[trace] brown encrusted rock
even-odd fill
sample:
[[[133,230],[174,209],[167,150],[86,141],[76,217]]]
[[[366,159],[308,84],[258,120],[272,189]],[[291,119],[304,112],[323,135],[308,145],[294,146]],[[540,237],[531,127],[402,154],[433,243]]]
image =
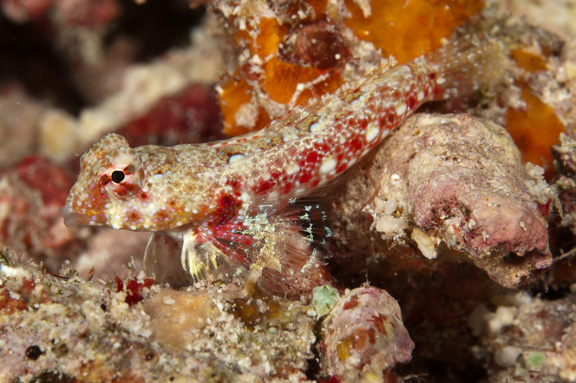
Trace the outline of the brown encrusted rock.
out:
[[[322,369],[324,374],[336,377],[341,382],[395,381],[394,376],[390,370],[398,363],[408,363],[411,359],[414,345],[403,323],[399,306],[395,299],[385,291],[374,287],[362,287],[351,291],[342,297],[337,303],[323,323],[320,347],[322,358]]]
[[[410,119],[384,143],[371,163],[365,162],[368,172],[357,172],[337,202],[351,219],[335,223],[335,238],[359,238],[359,235],[350,235],[349,231],[360,230],[366,232],[366,223],[359,223],[358,214],[362,211],[368,214],[372,232],[371,243],[360,246],[390,254],[391,250],[398,253],[398,246],[406,248],[401,257],[417,248],[423,257],[412,254],[411,261],[434,268],[447,256],[469,261],[487,272],[491,279],[506,287],[515,287],[531,279],[550,265],[547,224],[541,213],[554,195],[542,177],[541,169],[532,165],[523,166],[519,152],[506,130],[494,123],[464,115],[438,115],[418,114]],[[349,201],[369,201],[365,205]]]

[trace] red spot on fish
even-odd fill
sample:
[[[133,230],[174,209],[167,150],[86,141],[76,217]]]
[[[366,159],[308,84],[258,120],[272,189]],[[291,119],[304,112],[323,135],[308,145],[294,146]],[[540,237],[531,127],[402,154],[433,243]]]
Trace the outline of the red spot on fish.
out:
[[[302,173],[302,174],[299,180],[301,184],[305,184],[309,182],[312,178],[312,174],[310,173]]]
[[[281,191],[285,194],[289,194],[293,189],[293,187],[294,185],[290,183],[286,183],[283,190]]]
[[[311,151],[307,154],[306,158],[306,162],[309,164],[314,164],[318,162],[319,156],[318,152],[316,151]]]
[[[229,194],[223,194],[218,201],[218,207],[212,216],[213,218],[211,222],[215,226],[221,225],[226,223],[233,219],[237,215],[238,211],[241,207],[242,203],[237,197]]]
[[[154,216],[153,220],[156,224],[161,225],[166,222],[170,221],[172,216],[171,212],[170,212],[166,210],[160,210],[155,213]]]
[[[254,189],[257,194],[262,194],[269,190],[273,188],[275,184],[275,182],[268,180],[266,181],[264,181]]]
[[[384,129],[386,127],[387,121],[387,116],[384,114],[378,118],[378,127],[379,125],[380,129]]]
[[[107,174],[102,174],[104,175],[100,176],[99,184],[104,186],[105,185],[109,183],[110,181],[111,180],[109,175]]]
[[[358,137],[356,137],[349,142],[349,147],[353,152],[357,152],[361,151],[364,147],[365,146],[364,144],[365,142]]]
[[[346,163],[339,163],[339,164],[336,168],[336,172],[337,174],[341,173],[347,169],[348,168],[348,164]]]
[[[141,219],[141,215],[140,212],[133,210],[128,213],[128,218],[130,221],[131,222],[137,222]]]

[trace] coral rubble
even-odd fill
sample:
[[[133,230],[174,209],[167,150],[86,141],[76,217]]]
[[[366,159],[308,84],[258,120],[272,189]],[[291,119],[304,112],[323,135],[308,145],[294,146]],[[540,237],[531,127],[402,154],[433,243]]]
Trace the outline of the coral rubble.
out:
[[[1,265],[0,306],[0,358],[2,365],[0,381],[39,382],[47,374],[61,377],[59,381],[107,381],[140,382],[158,381],[197,382],[229,381],[241,376],[245,382],[275,382],[306,381],[307,359],[312,358],[314,311],[302,303],[247,295],[246,291],[233,285],[195,289],[195,291],[178,291],[150,284],[148,280],[132,277],[118,283],[118,287],[83,280],[73,274],[54,276],[43,273],[32,265],[16,265],[11,262]],[[257,316],[252,323],[236,309],[241,303],[255,307]],[[131,298],[138,294],[141,304]]]
[[[476,330],[482,334],[482,345],[486,348],[476,347],[477,356],[485,359],[488,366],[490,381],[496,383],[517,380],[536,382],[572,382],[576,380],[576,324],[574,315],[576,308],[573,296],[553,301],[547,301],[519,295],[508,296],[507,302],[497,308],[495,313],[485,308],[475,311],[477,325]]]

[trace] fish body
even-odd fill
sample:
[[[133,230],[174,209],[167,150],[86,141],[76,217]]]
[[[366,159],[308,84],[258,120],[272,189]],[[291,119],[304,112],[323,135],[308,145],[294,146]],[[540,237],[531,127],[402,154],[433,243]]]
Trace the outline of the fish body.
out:
[[[357,81],[345,84],[336,92],[309,101],[291,110],[260,131],[217,142],[166,147],[150,145],[131,148],[123,137],[113,133],[106,136],[82,156],[80,177],[71,190],[62,212],[66,225],[90,225],[153,232],[182,241],[181,263],[193,277],[201,274],[218,254],[246,262],[245,249],[254,247],[254,236],[247,233],[248,220],[258,214],[260,205],[280,206],[297,197],[304,196],[325,185],[351,167],[380,143],[385,136],[424,103],[459,96],[481,86],[485,57],[490,54],[484,42],[457,41],[429,54],[389,70],[375,69]],[[198,255],[200,246],[207,255]]]

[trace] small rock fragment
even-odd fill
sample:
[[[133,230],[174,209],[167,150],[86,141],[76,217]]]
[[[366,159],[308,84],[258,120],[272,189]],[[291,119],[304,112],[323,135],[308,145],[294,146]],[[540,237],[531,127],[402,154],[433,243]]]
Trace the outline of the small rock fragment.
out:
[[[323,323],[320,347],[322,358],[322,372],[329,376],[337,376],[339,382],[380,381],[384,379],[383,374],[388,374],[397,363],[408,363],[411,359],[411,355],[414,344],[403,324],[399,305],[388,293],[383,290],[373,287],[362,287],[351,291],[341,298]]]

